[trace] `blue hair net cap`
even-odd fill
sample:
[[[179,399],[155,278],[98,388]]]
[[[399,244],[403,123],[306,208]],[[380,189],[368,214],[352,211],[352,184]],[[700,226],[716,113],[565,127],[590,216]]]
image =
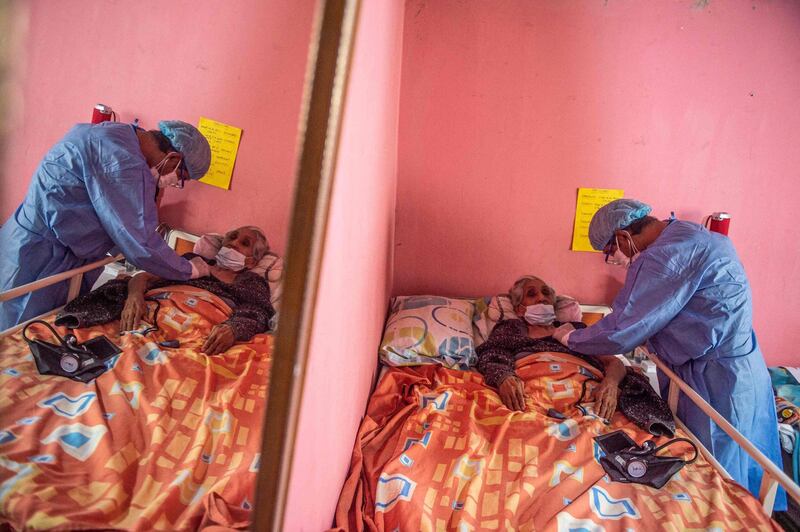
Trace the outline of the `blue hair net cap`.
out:
[[[592,218],[589,228],[589,239],[592,246],[595,250],[602,251],[611,239],[617,229],[622,229],[651,212],[651,207],[639,201],[631,199],[619,199],[611,202],[600,208]]]
[[[180,120],[168,120],[158,122],[159,130],[169,139],[171,143],[183,156],[185,164],[191,178],[195,180],[202,178],[207,172],[210,166],[211,154],[209,143],[203,135],[193,126]]]

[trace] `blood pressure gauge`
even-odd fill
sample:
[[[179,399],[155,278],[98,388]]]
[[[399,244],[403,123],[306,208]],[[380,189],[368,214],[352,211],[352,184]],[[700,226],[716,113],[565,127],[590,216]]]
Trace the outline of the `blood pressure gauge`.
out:
[[[643,460],[637,459],[633,459],[628,462],[626,468],[627,472],[631,477],[636,478],[641,478],[646,474],[647,470],[647,464]]]
[[[74,373],[78,370],[80,366],[80,362],[77,356],[70,354],[63,354],[60,360],[60,366],[63,371],[67,373]]]

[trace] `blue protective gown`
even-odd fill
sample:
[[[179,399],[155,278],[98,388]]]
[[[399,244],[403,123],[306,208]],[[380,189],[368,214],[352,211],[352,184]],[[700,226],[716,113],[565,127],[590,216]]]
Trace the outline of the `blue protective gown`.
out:
[[[35,173],[24,201],[0,229],[0,292],[101,259],[111,250],[122,252],[131,264],[161,277],[179,280],[190,279],[191,264],[176,254],[156,231],[158,221],[155,201],[156,185],[143,155],[133,125],[105,122],[97,125],[77,124],[45,156]],[[0,304],[0,331],[65,304],[69,285],[66,281]],[[87,291],[100,274],[99,270],[84,276],[82,291]]]
[[[628,352],[647,341],[651,349],[680,377],[780,468],[781,464],[775,404],[769,375],[752,326],[752,310],[750,286],[741,263],[729,238],[709,231],[698,224],[673,220],[629,268],[624,286],[613,303],[613,312],[592,326],[572,333],[568,340],[569,348],[581,353],[598,355]],[[757,496],[763,471],[752,459],[685,395],[681,394],[677,415],[735,479]],[[659,382],[662,396],[667,397],[667,378],[659,371]],[[786,509],[785,494],[781,489],[775,507],[776,511]]]

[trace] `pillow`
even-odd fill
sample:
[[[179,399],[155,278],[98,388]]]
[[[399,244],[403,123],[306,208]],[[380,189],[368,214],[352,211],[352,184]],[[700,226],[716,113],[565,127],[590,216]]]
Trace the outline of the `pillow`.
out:
[[[472,323],[474,311],[474,301],[433,296],[401,296],[393,298],[390,313],[385,329],[379,352],[381,360],[390,366],[409,366],[425,364],[439,364],[449,368],[466,370],[475,363],[476,359],[472,334]]]
[[[271,251],[269,251],[251,271],[260,275],[264,275],[270,287],[270,293],[271,303],[276,313],[276,317],[279,309],[282,293],[283,261],[281,257]]]
[[[514,319],[518,317],[514,312],[509,297],[505,295],[483,297],[475,300],[475,310],[473,326],[474,343],[476,347],[485,342],[495,325],[500,321],[504,319]]]
[[[555,310],[555,319],[561,323],[574,322],[581,322],[583,318],[583,314],[579,302],[570,296],[563,295],[556,297]]]

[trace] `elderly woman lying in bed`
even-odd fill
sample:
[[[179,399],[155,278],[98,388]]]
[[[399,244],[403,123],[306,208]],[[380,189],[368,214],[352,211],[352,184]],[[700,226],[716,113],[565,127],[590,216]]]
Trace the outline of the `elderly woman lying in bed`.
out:
[[[222,298],[233,310],[231,317],[213,328],[201,349],[207,356],[224,352],[236,342],[249,340],[256,334],[266,332],[274,311],[270,303],[270,288],[264,276],[251,272],[268,250],[268,243],[262,231],[256,227],[246,226],[228,232],[224,237],[218,250],[207,237],[202,237],[194,247],[195,253],[185,254],[186,258],[202,256],[208,267],[207,275],[190,281],[173,281],[159,278],[147,272],[140,272],[128,280],[112,281],[92,292],[76,299],[65,307],[56,320],[56,324],[72,328],[89,326],[108,322],[120,317],[120,331],[134,330],[147,313],[145,294],[147,290],[177,284],[189,285],[206,290]]]
[[[544,352],[556,352],[567,353],[582,359],[603,373],[604,377],[594,389],[595,413],[605,419],[610,419],[620,402],[620,408],[626,416],[639,425],[654,433],[674,433],[674,422],[667,406],[655,393],[644,376],[626,368],[617,357],[593,357],[572,352],[552,338],[553,330],[562,323],[555,320],[556,295],[554,290],[542,280],[533,276],[523,276],[514,283],[509,294],[515,313],[520,318],[500,321],[492,331],[486,342],[477,348],[478,359],[477,368],[489,386],[497,388],[501,400],[510,410],[526,411],[524,384],[515,371],[516,360],[535,353]],[[559,309],[560,316],[578,328],[586,327],[580,320],[580,309],[576,301],[566,300],[565,304],[573,306]]]

